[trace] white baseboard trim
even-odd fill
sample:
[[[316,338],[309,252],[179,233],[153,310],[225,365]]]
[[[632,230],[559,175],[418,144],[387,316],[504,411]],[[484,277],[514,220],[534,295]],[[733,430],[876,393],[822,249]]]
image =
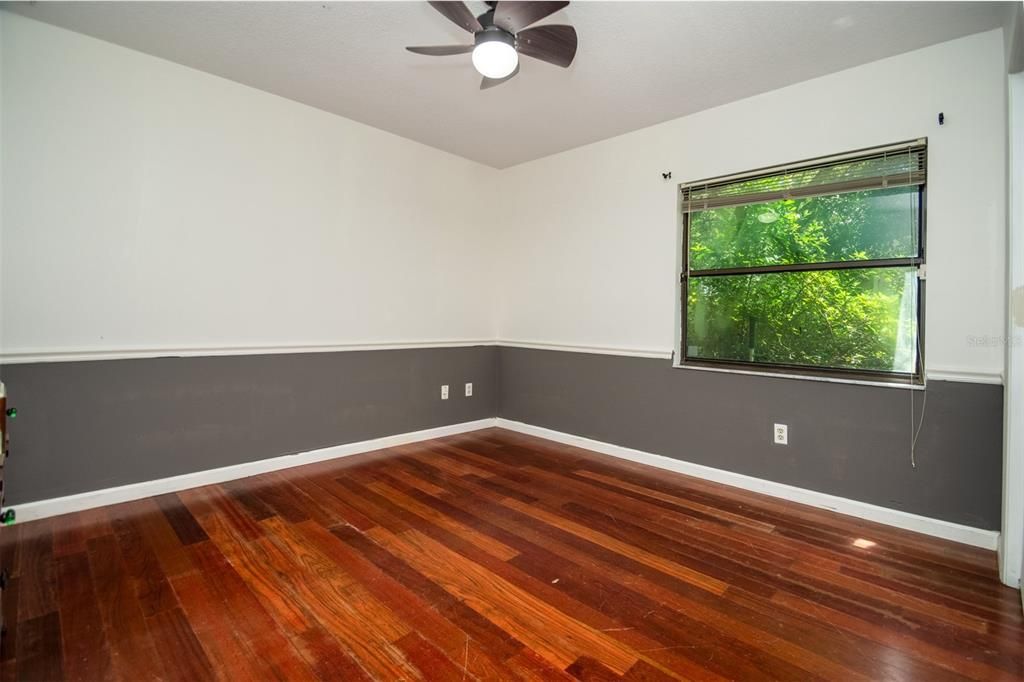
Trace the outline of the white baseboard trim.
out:
[[[496,421],[498,427],[586,449],[655,467],[688,475],[847,515],[989,550],[996,550],[999,542],[999,532],[970,527],[793,486],[770,481],[628,448],[498,417]]]
[[[259,474],[430,439],[493,427],[496,423],[495,417],[433,428],[254,461],[235,465],[131,484],[12,506],[16,513],[16,522],[20,523],[98,507],[136,500],[148,497],[247,477]]]
[[[997,550],[1000,533],[926,517],[675,459],[501,418],[487,418],[478,420],[389,436],[202,471],[12,506],[19,523],[136,500],[148,497],[247,477],[259,474],[445,436],[468,432],[496,426],[644,464],[824,509],[989,550]]]

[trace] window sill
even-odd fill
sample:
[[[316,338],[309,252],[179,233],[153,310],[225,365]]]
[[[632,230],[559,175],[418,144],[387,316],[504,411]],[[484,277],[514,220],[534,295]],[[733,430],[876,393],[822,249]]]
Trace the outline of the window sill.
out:
[[[867,379],[858,379],[819,375],[811,375],[770,371],[762,371],[689,364],[673,362],[673,368],[686,370],[710,372],[756,376],[771,378],[790,379],[818,382],[835,383],[912,390],[925,390],[927,386],[927,380],[924,384],[887,381],[874,381]]]

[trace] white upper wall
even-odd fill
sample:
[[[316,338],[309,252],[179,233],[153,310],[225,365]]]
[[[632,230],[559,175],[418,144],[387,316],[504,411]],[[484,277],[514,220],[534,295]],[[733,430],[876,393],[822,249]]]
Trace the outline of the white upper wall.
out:
[[[3,113],[2,100],[3,84],[3,65],[4,59],[2,46],[3,36],[3,29],[7,13],[0,10],[0,358],[2,358],[2,342],[5,316],[3,312],[3,292],[4,288],[3,275],[3,240],[4,236],[3,223],[3,207],[4,203],[2,151],[3,147]]]
[[[205,348],[480,340],[493,338],[488,237],[477,221],[478,202],[497,171],[349,120],[163,60],[2,11],[2,35],[2,349],[5,354],[63,351],[118,351],[153,348]]]
[[[499,234],[504,271],[496,312],[500,340],[671,353],[675,338],[678,223],[676,209],[678,183],[920,137],[928,137],[926,359],[930,372],[988,376],[1002,374],[1004,349],[999,344],[1005,333],[1005,203],[1006,87],[1002,31],[997,29],[850,69],[502,171],[504,225]],[[662,181],[661,171],[673,171],[672,181]],[[937,113],[945,112],[946,125],[937,125]]]
[[[2,106],[0,348],[5,355],[290,346],[488,340],[549,343],[669,354],[675,341],[677,232],[676,189],[679,182],[913,138],[929,137],[927,359],[931,371],[986,376],[1002,373],[1005,320],[1005,202],[1006,88],[1002,34],[997,29],[802,83],[499,172],[313,108],[169,62],[2,11]]]

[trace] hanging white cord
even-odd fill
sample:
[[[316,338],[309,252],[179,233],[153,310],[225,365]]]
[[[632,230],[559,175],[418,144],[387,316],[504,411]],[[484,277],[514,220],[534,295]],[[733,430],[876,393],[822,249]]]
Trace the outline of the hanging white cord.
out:
[[[921,340],[921,331],[919,325],[915,325],[915,336],[917,356],[920,365],[921,375],[924,382],[924,387],[920,418],[915,427],[915,412],[913,378],[910,379],[910,398],[911,414],[910,429],[911,433],[910,458],[912,468],[916,470],[916,447],[924,419],[927,400],[927,382]],[[913,164],[912,152],[908,149],[908,180],[912,180]],[[918,275],[918,291],[920,291],[920,269]],[[914,208],[912,203],[910,208]]]
[[[913,387],[911,384],[910,389],[910,468],[914,469],[918,468],[918,457],[916,457],[915,449],[918,447],[918,434],[914,433],[913,425],[913,421],[916,416],[913,410]],[[911,379],[909,383],[913,384],[913,379]],[[924,411],[922,411],[922,415],[924,415]]]
[[[911,398],[911,428],[912,432],[911,449],[910,455],[912,468],[916,469],[916,446],[923,424],[927,400],[927,380],[924,378],[925,383],[920,417],[915,429],[914,424],[914,389],[910,388]],[[917,341],[918,359],[920,359],[922,376],[925,376],[924,361],[921,352],[920,329],[916,335]]]

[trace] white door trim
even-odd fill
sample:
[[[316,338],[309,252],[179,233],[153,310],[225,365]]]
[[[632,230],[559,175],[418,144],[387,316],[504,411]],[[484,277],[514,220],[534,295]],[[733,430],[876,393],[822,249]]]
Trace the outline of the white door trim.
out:
[[[999,551],[1000,576],[1003,583],[1019,588],[1024,557],[1024,345],[1024,286],[1024,122],[1024,72],[1008,76],[1009,136],[1007,265],[1008,293],[1006,359],[1006,379],[1004,397],[1004,412],[1005,418],[1002,535]]]

